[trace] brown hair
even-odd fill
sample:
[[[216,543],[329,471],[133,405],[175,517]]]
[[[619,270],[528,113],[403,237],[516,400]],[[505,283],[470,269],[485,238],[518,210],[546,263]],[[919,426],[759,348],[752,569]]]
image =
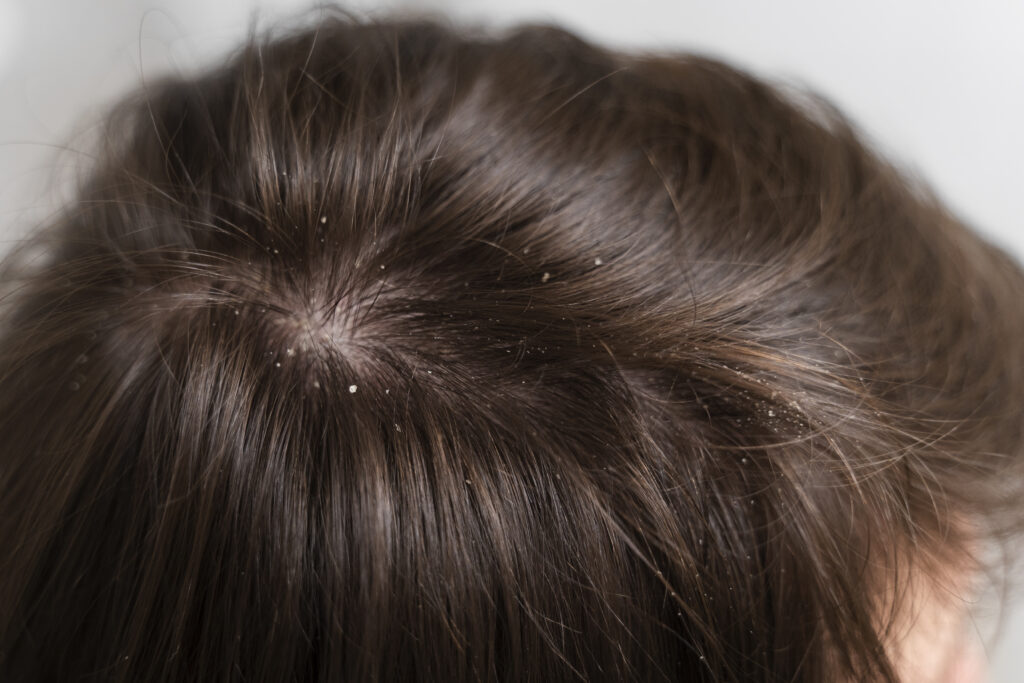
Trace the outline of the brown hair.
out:
[[[897,680],[888,643],[896,637],[901,586],[1008,542],[1021,529],[1024,277],[1013,261],[964,227],[926,188],[868,149],[855,128],[822,98],[760,81],[712,59],[680,54],[624,54],[594,46],[557,27],[521,26],[500,35],[454,29],[434,20],[358,21],[331,15],[311,28],[251,41],[219,69],[150,86],[110,116],[104,154],[63,216],[31,243],[48,255],[30,268],[17,253],[7,260],[0,373],[0,674],[6,680],[216,681],[746,681]]]

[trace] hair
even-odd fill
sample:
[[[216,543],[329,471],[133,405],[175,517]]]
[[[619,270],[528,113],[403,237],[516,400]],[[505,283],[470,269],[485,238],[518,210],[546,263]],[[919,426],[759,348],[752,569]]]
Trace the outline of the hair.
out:
[[[918,575],[944,586],[949,566],[985,567],[982,549],[1009,548],[1023,526],[1024,274],[1010,257],[972,232],[921,182],[872,150],[854,125],[820,95],[755,78],[719,61],[691,54],[614,52],[553,26],[521,25],[499,32],[453,27],[437,19],[393,17],[367,21],[329,12],[314,25],[254,37],[215,69],[150,84],[109,114],[103,148],[72,203],[5,263],[0,366],[0,678],[27,681],[751,681],[898,680],[893,649]]]

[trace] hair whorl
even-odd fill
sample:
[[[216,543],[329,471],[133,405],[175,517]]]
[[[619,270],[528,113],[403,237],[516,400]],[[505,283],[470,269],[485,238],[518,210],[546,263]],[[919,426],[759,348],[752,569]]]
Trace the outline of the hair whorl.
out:
[[[936,577],[983,542],[1008,540],[1021,526],[1024,282],[1018,265],[966,229],[924,190],[868,150],[843,117],[824,103],[803,103],[722,63],[688,55],[627,55],[601,49],[556,28],[531,25],[495,37],[460,32],[431,21],[358,22],[328,17],[313,29],[250,43],[221,68],[149,87],[112,116],[105,155],[47,239],[51,258],[14,282],[0,347],[0,676],[6,680],[217,681],[740,681],[896,680],[887,644],[898,635],[899,592],[914,567]]]

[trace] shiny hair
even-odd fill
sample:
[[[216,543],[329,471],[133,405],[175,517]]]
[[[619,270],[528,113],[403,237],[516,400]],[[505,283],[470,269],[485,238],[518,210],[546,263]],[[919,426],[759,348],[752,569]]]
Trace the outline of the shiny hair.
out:
[[[148,85],[109,116],[101,155],[60,217],[5,261],[0,375],[0,678],[38,681],[748,681],[898,680],[892,652],[913,577],[941,578],[950,566],[981,566],[990,547],[1008,548],[1023,524],[1024,277],[1017,263],[964,226],[923,183],[872,151],[854,125],[824,99],[801,89],[759,80],[717,60],[688,54],[621,52],[597,46],[555,26],[521,25],[499,33],[395,16],[368,22],[331,14],[309,27],[254,37],[217,68]]]

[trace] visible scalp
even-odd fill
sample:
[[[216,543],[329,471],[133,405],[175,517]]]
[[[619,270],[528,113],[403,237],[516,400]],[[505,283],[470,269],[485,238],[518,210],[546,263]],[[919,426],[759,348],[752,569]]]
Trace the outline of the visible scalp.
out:
[[[901,587],[945,564],[966,565],[982,541],[1009,543],[1021,530],[1024,373],[1021,269],[964,227],[939,201],[865,146],[858,131],[824,100],[803,99],[715,60],[684,54],[634,55],[607,50],[554,27],[526,26],[497,35],[422,20],[363,22],[330,16],[309,29],[251,40],[217,69],[150,85],[110,116],[105,147],[75,201],[39,241],[51,258],[2,284],[13,293],[0,348],[0,602],[0,675],[45,680],[748,681],[897,680],[890,648]]]

